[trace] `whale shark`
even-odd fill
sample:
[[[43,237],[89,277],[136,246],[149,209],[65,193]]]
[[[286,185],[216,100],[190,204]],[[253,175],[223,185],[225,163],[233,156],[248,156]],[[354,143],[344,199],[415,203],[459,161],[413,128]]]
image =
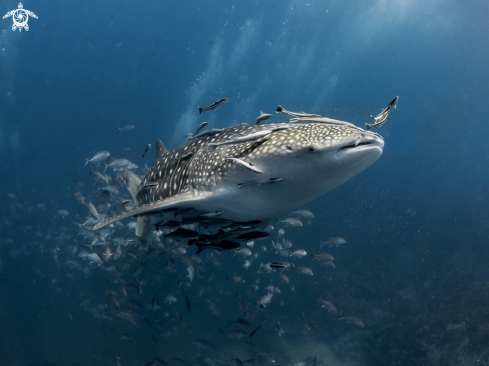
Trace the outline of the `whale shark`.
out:
[[[385,143],[380,135],[357,127],[348,122],[317,118],[310,118],[305,121],[259,125],[246,124],[203,132],[169,151],[161,141],[157,142],[156,162],[142,179],[126,167],[117,173],[128,189],[137,206],[96,224],[93,229],[98,230],[128,217],[137,217],[136,234],[145,238],[155,228],[169,227],[174,228],[194,224],[201,233],[212,228],[219,228],[218,240],[230,239],[229,231],[235,236],[269,224],[273,218],[310,202],[339,186],[365,170],[380,158]]]

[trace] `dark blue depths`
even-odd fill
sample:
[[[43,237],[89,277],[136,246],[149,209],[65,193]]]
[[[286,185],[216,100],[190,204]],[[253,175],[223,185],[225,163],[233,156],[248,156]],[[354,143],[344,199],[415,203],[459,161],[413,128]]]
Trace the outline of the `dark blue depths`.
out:
[[[357,1],[308,1],[281,2],[178,1],[26,2],[22,5],[39,17],[29,19],[29,31],[12,31],[12,18],[1,19],[0,48],[0,353],[1,365],[101,365],[116,364],[127,365],[158,364],[158,358],[170,364],[226,365],[252,359],[287,364],[299,361],[321,365],[461,365],[488,364],[489,326],[487,252],[489,221],[486,208],[489,154],[487,150],[488,51],[487,22],[489,8],[485,2]],[[277,224],[271,238],[255,242],[252,253],[268,249],[245,270],[242,257],[226,251],[216,256],[222,267],[215,265],[205,252],[199,255],[207,269],[187,287],[187,266],[175,255],[174,273],[159,253],[155,258],[132,242],[123,249],[125,296],[115,274],[79,256],[88,240],[77,233],[88,212],[73,196],[78,190],[98,204],[96,187],[82,158],[102,149],[138,165],[138,175],[154,161],[154,146],[158,137],[170,148],[177,146],[205,120],[211,129],[253,122],[262,112],[273,113],[277,106],[348,121],[362,127],[395,95],[400,95],[398,107],[384,126],[376,130],[386,139],[383,155],[373,166],[344,185],[304,207],[316,216],[299,228],[285,228],[285,239],[309,253],[319,253],[319,242],[335,236],[346,238],[346,244],[325,250],[334,256],[335,269],[306,257],[298,259],[283,258],[271,247],[281,225]],[[288,270],[289,284],[283,283],[278,273],[258,273],[260,264],[282,259],[313,269],[313,277]],[[226,323],[242,317],[237,289],[254,315],[251,328]],[[249,333],[268,317],[266,324],[251,338],[232,339],[218,332],[237,328]],[[253,305],[270,284],[281,289],[264,310]],[[225,105],[200,115],[197,109],[226,96],[230,100]],[[320,298],[333,302],[339,310],[337,315],[321,307]],[[0,3],[2,14],[19,7],[14,1]],[[353,316],[363,320],[364,328],[339,319]],[[199,348],[196,339],[210,340],[216,347]],[[146,309],[157,294],[162,309]],[[122,228],[118,236],[133,238],[131,230]],[[307,327],[302,315],[315,325],[316,336]],[[143,160],[140,156],[149,142],[153,149]],[[166,295],[176,296],[176,303],[163,303]],[[214,315],[208,300],[219,308],[221,316]],[[117,133],[125,125],[135,125],[132,131]],[[235,275],[245,281],[238,284],[227,277]],[[275,113],[269,122],[285,121]],[[278,337],[278,320],[286,332]],[[143,262],[139,275],[131,274]],[[261,353],[245,342],[257,344]]]

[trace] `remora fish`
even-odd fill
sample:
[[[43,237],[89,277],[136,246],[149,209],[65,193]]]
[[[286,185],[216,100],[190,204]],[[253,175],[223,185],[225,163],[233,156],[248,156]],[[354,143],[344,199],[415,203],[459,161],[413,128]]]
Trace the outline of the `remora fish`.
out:
[[[214,249],[219,251],[226,250],[233,250],[239,248],[240,248],[240,244],[229,240],[225,240],[217,244],[210,243],[208,244],[198,243],[194,244],[198,247],[198,249],[196,253],[197,254],[201,253],[203,250],[208,249]]]
[[[148,144],[145,149],[144,153],[142,154],[141,155],[142,158],[146,157],[145,156],[150,150],[152,146],[151,144]]]
[[[276,110],[276,113],[283,113],[295,118],[318,118],[322,116],[314,114],[309,114],[302,112],[299,113],[295,112],[291,112],[286,110],[280,105],[279,105]]]
[[[211,143],[207,146],[211,147],[215,147],[223,145],[242,143],[251,141],[258,140],[267,136],[271,133],[282,129],[286,129],[290,127],[291,126],[282,126],[278,127],[274,127],[267,130],[262,130],[252,133],[241,136],[225,141],[217,143]]]
[[[267,114],[262,112],[264,111],[260,111],[260,115],[256,120],[256,125],[261,124],[259,123],[264,122],[266,123],[267,120],[272,117],[272,114]]]
[[[189,140],[194,136],[198,134],[202,129],[208,125],[208,122],[204,122],[200,124],[197,129],[195,133],[193,134],[189,133],[187,137],[187,140]]]
[[[215,133],[194,138],[169,151],[160,154],[154,165],[143,179],[127,169],[122,169],[118,175],[130,192],[136,207],[96,224],[95,231],[128,217],[137,216],[136,233],[140,238],[151,234],[153,225],[162,226],[166,223],[178,221],[187,224],[194,222],[199,224],[203,231],[208,227],[215,227],[219,221],[224,224],[248,222],[261,222],[260,226],[267,226],[273,217],[289,212],[291,208],[300,207],[344,183],[370,166],[381,156],[384,143],[379,135],[349,126],[317,123],[296,124],[240,125],[223,129]],[[226,158],[236,158],[260,167],[264,179],[276,183],[250,185],[240,188],[244,183],[255,180],[256,173],[239,164],[226,162]],[[221,211],[220,215],[208,223],[199,215]],[[150,190],[142,188],[146,182],[158,182],[158,186]],[[255,140],[246,137],[255,136],[266,131],[266,139]],[[187,159],[176,159],[190,153],[191,157]],[[231,141],[235,143],[219,145]],[[215,144],[210,150],[209,144]]]
[[[198,114],[202,114],[203,111],[206,111],[215,109],[224,104],[228,101],[228,98],[222,98],[217,101],[204,108],[198,107],[200,113]]]
[[[374,122],[373,124],[366,124],[367,131],[374,127],[379,127],[383,125],[388,119],[388,115],[392,110],[396,109],[397,104],[399,97],[397,96],[393,98],[393,99],[381,112],[378,116],[374,117],[375,116],[370,116]]]

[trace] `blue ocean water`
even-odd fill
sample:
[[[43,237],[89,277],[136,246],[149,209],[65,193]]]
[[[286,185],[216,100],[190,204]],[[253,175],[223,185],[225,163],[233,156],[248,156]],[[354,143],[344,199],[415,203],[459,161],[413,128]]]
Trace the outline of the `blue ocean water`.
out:
[[[288,364],[306,360],[307,365],[489,365],[489,324],[487,179],[488,175],[488,69],[487,2],[395,0],[353,1],[185,1],[24,2],[22,7],[37,15],[28,19],[29,30],[12,30],[12,16],[0,22],[0,365],[117,365],[160,364],[217,365],[240,364],[235,360]],[[289,261],[313,269],[313,277],[286,271],[290,283],[283,283],[278,273],[260,273],[260,264],[281,259],[272,247],[281,226],[277,223],[271,238],[253,244],[252,253],[267,249],[245,269],[242,265],[244,258],[229,252],[214,255],[222,265],[217,267],[206,253],[200,254],[205,266],[188,287],[187,268],[177,254],[161,249],[153,257],[128,229],[110,237],[113,252],[121,235],[130,242],[123,248],[124,264],[112,272],[79,256],[91,241],[79,233],[89,211],[74,198],[77,191],[98,205],[97,188],[82,157],[91,158],[96,151],[108,150],[114,158],[126,158],[138,165],[138,175],[153,164],[157,138],[170,149],[182,144],[201,122],[208,121],[210,129],[253,123],[261,111],[274,114],[269,123],[288,121],[274,112],[277,106],[346,121],[363,128],[397,94],[400,101],[385,125],[374,130],[386,140],[382,156],[374,165],[338,188],[304,206],[316,218],[303,220],[303,228],[286,228],[285,238],[309,253],[319,253],[319,242],[335,236],[345,238],[346,244],[326,250],[334,256],[335,269],[306,257]],[[218,330],[240,329],[249,333],[267,319],[262,329],[246,341],[256,343],[260,352],[241,339],[229,339]],[[228,322],[242,317],[237,289],[254,315],[251,327],[228,326]],[[252,305],[270,284],[281,288],[264,310]],[[198,109],[226,96],[227,104],[199,116]],[[6,0],[0,3],[2,15],[19,7],[17,2]],[[338,315],[321,308],[319,297],[337,305]],[[350,324],[339,318],[355,316],[363,321],[364,328]],[[198,348],[195,340],[210,340],[217,348]],[[162,309],[147,309],[156,295]],[[307,329],[303,316],[315,325],[316,335]],[[144,160],[140,156],[149,142],[154,146]],[[219,307],[221,316],[214,315],[207,300]],[[225,279],[232,275],[242,277],[244,284]],[[176,303],[164,303],[165,294],[175,296]],[[132,131],[117,133],[125,125],[136,126]],[[127,319],[121,312],[137,318],[138,326]],[[278,337],[278,321],[286,332]],[[187,256],[195,255],[195,247],[188,247]],[[142,263],[141,274],[132,273]]]

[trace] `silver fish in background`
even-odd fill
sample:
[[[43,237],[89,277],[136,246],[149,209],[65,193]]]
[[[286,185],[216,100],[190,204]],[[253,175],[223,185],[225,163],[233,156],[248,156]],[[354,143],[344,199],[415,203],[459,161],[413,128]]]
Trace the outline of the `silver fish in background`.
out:
[[[328,241],[324,242],[320,241],[318,242],[321,243],[320,248],[321,248],[325,245],[337,247],[341,245],[346,243],[346,241],[344,238],[338,237],[332,237],[334,238],[329,238]]]
[[[305,210],[299,210],[297,211],[291,211],[291,214],[294,214],[302,218],[311,218],[311,219],[315,217],[313,213],[309,211]]]
[[[364,328],[365,326],[364,322],[360,319],[356,317],[352,316],[353,317],[343,317],[338,319],[340,320],[344,320],[347,324],[351,324],[356,326],[359,327]]]
[[[315,335],[317,334],[317,333],[316,329],[314,325],[309,319],[305,318],[304,314],[302,312],[302,319],[304,320],[306,328],[310,331]]]
[[[133,125],[126,125],[126,126],[122,128],[116,127],[119,131],[119,135],[122,132],[128,132],[134,129],[136,127]]]
[[[373,124],[366,124],[366,127],[367,131],[375,127],[380,127],[388,120],[389,120],[388,116],[390,112],[396,108],[399,97],[395,96],[391,101],[381,112],[378,116],[374,117],[375,116],[370,116],[374,122]]]
[[[223,105],[227,102],[228,102],[228,98],[222,98],[217,101],[213,103],[206,107],[200,108],[202,107],[198,107],[200,113],[198,114],[202,114],[203,111],[213,110]]]
[[[320,299],[317,301],[319,302],[323,305],[320,305],[328,311],[329,312],[333,312],[336,316],[338,313],[337,307],[331,302],[326,300],[321,299],[323,298],[321,296]]]
[[[97,166],[101,162],[108,159],[110,157],[110,153],[107,151],[102,151],[95,153],[95,155],[90,159],[88,159],[84,157],[83,158],[85,161],[85,166],[90,163],[97,164]]]

